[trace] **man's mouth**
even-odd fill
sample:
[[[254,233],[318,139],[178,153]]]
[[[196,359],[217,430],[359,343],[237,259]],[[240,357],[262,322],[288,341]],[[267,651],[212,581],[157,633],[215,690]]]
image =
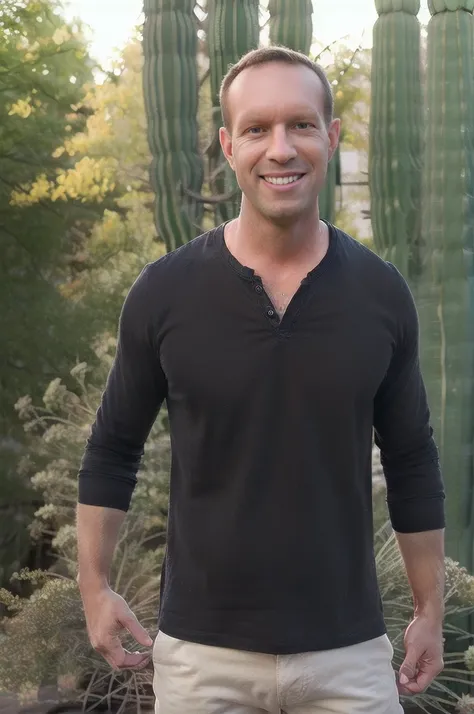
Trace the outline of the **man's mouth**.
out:
[[[275,185],[286,185],[294,183],[302,178],[305,174],[291,174],[293,175],[277,176],[269,176],[263,175],[262,178],[268,183]]]

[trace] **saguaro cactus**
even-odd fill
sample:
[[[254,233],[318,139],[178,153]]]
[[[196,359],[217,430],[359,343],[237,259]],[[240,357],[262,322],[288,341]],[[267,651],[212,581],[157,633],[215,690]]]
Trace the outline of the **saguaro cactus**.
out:
[[[197,115],[198,104],[197,41],[197,31],[194,14],[195,0],[144,0],[145,18],[143,32],[144,67],[143,78],[143,90],[148,129],[148,140],[152,156],[150,174],[155,196],[155,221],[158,234],[164,241],[169,251],[189,241],[199,233],[202,214],[202,204],[189,197],[185,190],[200,193],[203,180],[203,170],[202,159],[199,153]]]
[[[209,151],[212,193],[220,195],[234,191],[238,194],[231,199],[217,205],[215,218],[218,223],[235,217],[239,213],[240,201],[238,193],[238,185],[233,172],[223,159],[218,138],[218,131],[222,124],[222,118],[219,103],[219,92],[222,81],[230,66],[238,61],[247,52],[259,46],[259,0],[240,0],[234,3],[227,0],[209,0],[208,45],[210,69],[211,94],[213,114],[213,139]]]
[[[313,9],[311,0],[269,0],[268,9],[270,15],[269,28],[270,43],[287,47],[305,54],[309,54],[311,46],[313,29],[312,24],[312,17]]]
[[[422,361],[447,490],[447,521],[446,546],[448,554],[472,571],[473,567],[474,467],[473,451],[474,433],[474,110],[473,15],[474,1],[434,0],[428,3],[432,16],[428,28],[426,144],[423,175],[422,272],[417,287],[417,302],[420,314]]]
[[[372,78],[372,96],[370,125],[369,178],[372,226],[375,246],[379,254],[396,264],[407,279],[415,274],[419,266],[419,245],[421,225],[421,194],[423,107],[420,61],[420,25],[417,17],[420,7],[420,0],[374,0],[379,17],[373,31]],[[442,54],[442,46],[437,49]]]

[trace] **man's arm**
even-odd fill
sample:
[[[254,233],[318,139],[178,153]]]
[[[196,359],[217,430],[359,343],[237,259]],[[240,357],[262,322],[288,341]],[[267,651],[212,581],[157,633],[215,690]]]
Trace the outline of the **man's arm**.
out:
[[[77,507],[78,574],[77,580],[80,587],[85,591],[89,589],[100,590],[108,587],[111,566],[119,532],[126,515],[125,511],[97,506],[84,505],[79,503]]]
[[[413,594],[414,604],[414,618],[406,632],[404,640],[406,656],[399,673],[399,687],[402,694],[414,695],[424,691],[443,668],[443,641],[444,597],[445,569],[444,564],[444,530],[433,531],[411,534],[396,534]]]
[[[151,638],[122,598],[109,587],[110,569],[119,532],[125,517],[125,512],[109,508],[78,504],[77,511],[77,530],[79,574],[77,579],[83,603],[89,637],[92,645],[110,664],[115,669],[139,669],[147,665],[150,658],[147,653],[129,652],[124,649],[118,634],[124,629],[128,630],[138,643],[149,648],[152,644]]]
[[[391,520],[405,565],[414,600],[414,618],[407,630],[405,638],[406,657],[400,669],[400,690],[402,694],[413,694],[423,691],[442,669],[442,629],[443,621],[445,496],[437,449],[433,438],[426,392],[419,364],[419,332],[418,317],[413,298],[403,277],[397,271],[400,287],[396,302],[400,312],[399,329],[392,361],[374,402],[374,425],[376,445],[380,448],[381,460],[387,484],[387,502]]]
[[[445,574],[444,554],[444,529],[417,533],[397,533],[396,535],[405,565],[413,596],[415,616],[422,615],[442,620],[444,615]]]
[[[117,351],[85,450],[79,474],[79,491],[77,511],[78,581],[84,606],[89,636],[92,644],[114,668],[135,667],[144,666],[149,659],[148,655],[125,652],[118,635],[123,628],[127,629],[141,645],[150,646],[151,640],[121,597],[112,591],[109,584],[109,575],[120,529],[130,504],[145,443],[166,394],[166,381],[160,365],[153,314],[156,303],[150,284],[150,268],[146,268],[132,286],[123,306],[119,323]]]

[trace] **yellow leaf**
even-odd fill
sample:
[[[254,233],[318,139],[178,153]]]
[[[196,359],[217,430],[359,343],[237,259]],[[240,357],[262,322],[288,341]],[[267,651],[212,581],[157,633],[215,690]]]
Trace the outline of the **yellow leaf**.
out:
[[[27,96],[27,99],[21,99],[11,106],[10,110],[8,113],[9,116],[16,115],[22,118],[26,118],[30,116],[33,110],[30,104],[31,98]]]
[[[66,191],[65,187],[60,185],[61,186],[57,186],[52,192],[51,195],[51,199],[53,202],[59,199],[64,200],[62,201],[67,201]]]
[[[60,45],[68,41],[71,37],[71,36],[66,28],[58,28],[55,32],[52,37],[53,41],[56,45]]]
[[[58,158],[62,156],[65,151],[65,147],[61,146],[56,148],[52,155],[53,158]]]

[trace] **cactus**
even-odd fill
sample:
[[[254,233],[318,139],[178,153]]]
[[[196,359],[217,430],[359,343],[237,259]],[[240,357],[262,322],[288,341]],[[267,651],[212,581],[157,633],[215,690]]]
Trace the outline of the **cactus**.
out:
[[[238,185],[233,171],[223,159],[218,138],[218,130],[223,125],[219,102],[219,92],[222,81],[230,65],[234,64],[247,52],[258,47],[259,41],[259,0],[240,0],[234,3],[227,0],[209,0],[208,46],[210,65],[211,94],[213,117],[213,140],[209,149],[209,163],[212,193],[220,195],[227,194],[233,190],[237,192],[237,196],[218,205],[216,209],[215,218],[217,223],[233,218],[239,213],[240,199],[238,195]],[[223,171],[216,176],[219,166],[223,166]]]
[[[340,147],[338,146],[331,160],[328,164],[326,180],[323,188],[319,196],[319,213],[321,218],[326,220],[331,223],[334,223],[336,219],[336,187],[341,185],[341,168]]]
[[[143,89],[147,123],[147,134],[152,157],[150,176],[155,195],[155,222],[158,235],[164,241],[168,251],[172,250],[194,238],[200,231],[203,204],[188,196],[187,189],[199,195],[203,180],[203,163],[199,152],[197,114],[198,104],[197,31],[194,13],[195,0],[144,0],[143,52],[144,56]]]
[[[269,0],[268,9],[270,15],[269,28],[270,43],[274,45],[281,45],[308,55],[311,48],[313,32],[312,25],[312,17],[313,9],[311,0]]]
[[[369,162],[369,179],[372,225],[375,247],[382,257],[395,263],[407,278],[414,276],[419,269],[419,247],[421,227],[421,184],[423,149],[423,101],[420,62],[420,25],[417,17],[420,7],[420,0],[376,0],[375,5],[379,16],[373,28],[372,93],[370,125]]]
[[[421,330],[421,357],[446,484],[447,499],[446,553],[472,571],[473,565],[473,499],[474,477],[473,449],[474,429],[474,111],[473,17],[474,1],[433,0],[428,4],[432,17],[428,26],[426,142],[423,173],[422,272],[416,288]]]

